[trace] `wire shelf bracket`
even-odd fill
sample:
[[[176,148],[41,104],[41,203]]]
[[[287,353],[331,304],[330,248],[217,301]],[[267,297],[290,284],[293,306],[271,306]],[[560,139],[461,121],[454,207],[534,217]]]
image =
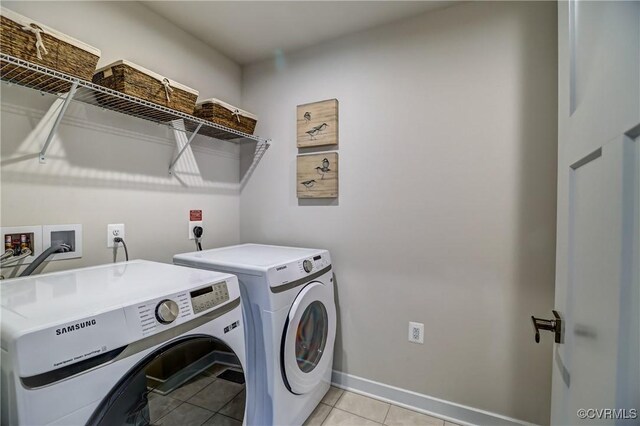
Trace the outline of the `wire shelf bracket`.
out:
[[[268,139],[263,142],[258,142],[255,149],[252,162],[244,174],[241,179],[240,186],[240,190],[244,189],[245,185],[247,184],[248,180],[253,173],[258,164],[270,146],[271,141],[272,140]]]
[[[64,97],[64,101],[59,110],[55,120],[53,126],[50,131],[45,143],[42,148],[39,154],[39,162],[43,164],[46,163],[46,153],[56,133],[60,123],[67,109],[77,90],[78,86],[78,82],[73,82],[71,87],[68,93],[62,96]]]
[[[201,122],[191,135],[187,141],[184,145],[180,150],[174,160],[169,164],[169,168],[168,171],[170,175],[172,175],[174,170],[174,166],[185,151],[190,145],[193,140],[198,133],[202,126]]]

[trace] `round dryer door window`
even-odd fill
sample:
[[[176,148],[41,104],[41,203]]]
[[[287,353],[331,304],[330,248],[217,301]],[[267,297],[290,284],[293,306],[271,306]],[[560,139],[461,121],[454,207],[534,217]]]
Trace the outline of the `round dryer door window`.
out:
[[[336,329],[336,312],[332,293],[329,288],[322,283],[316,281],[308,284],[298,295],[293,303],[288,315],[286,324],[283,332],[281,358],[282,375],[287,388],[292,392],[298,394],[304,394],[314,389],[323,378],[332,360]]]
[[[304,373],[308,373],[316,367],[321,358],[326,345],[328,333],[328,316],[325,306],[319,301],[314,301],[305,309],[297,328],[295,348],[296,354],[296,359],[298,366]]]

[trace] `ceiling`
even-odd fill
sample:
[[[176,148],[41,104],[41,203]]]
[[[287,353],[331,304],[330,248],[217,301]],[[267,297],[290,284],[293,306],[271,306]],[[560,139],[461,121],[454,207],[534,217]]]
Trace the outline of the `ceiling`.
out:
[[[146,6],[184,30],[242,65],[269,58],[280,52],[288,52],[300,49],[332,39],[450,5],[452,1],[143,1]]]

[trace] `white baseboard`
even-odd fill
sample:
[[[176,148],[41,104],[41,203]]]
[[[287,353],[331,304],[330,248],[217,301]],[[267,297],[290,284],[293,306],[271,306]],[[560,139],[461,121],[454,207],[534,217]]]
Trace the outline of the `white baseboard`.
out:
[[[333,385],[337,387],[410,409],[447,420],[460,425],[528,425],[533,426],[533,424],[498,414],[470,407],[381,383],[334,370],[332,376]]]

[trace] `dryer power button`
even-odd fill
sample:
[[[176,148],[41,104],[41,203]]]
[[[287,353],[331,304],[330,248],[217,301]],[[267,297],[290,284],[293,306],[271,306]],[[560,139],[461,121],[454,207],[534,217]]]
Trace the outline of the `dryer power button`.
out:
[[[169,299],[167,299],[162,301],[157,305],[156,310],[156,317],[159,322],[163,324],[169,324],[175,320],[178,316],[179,312],[179,308],[177,303]]]

